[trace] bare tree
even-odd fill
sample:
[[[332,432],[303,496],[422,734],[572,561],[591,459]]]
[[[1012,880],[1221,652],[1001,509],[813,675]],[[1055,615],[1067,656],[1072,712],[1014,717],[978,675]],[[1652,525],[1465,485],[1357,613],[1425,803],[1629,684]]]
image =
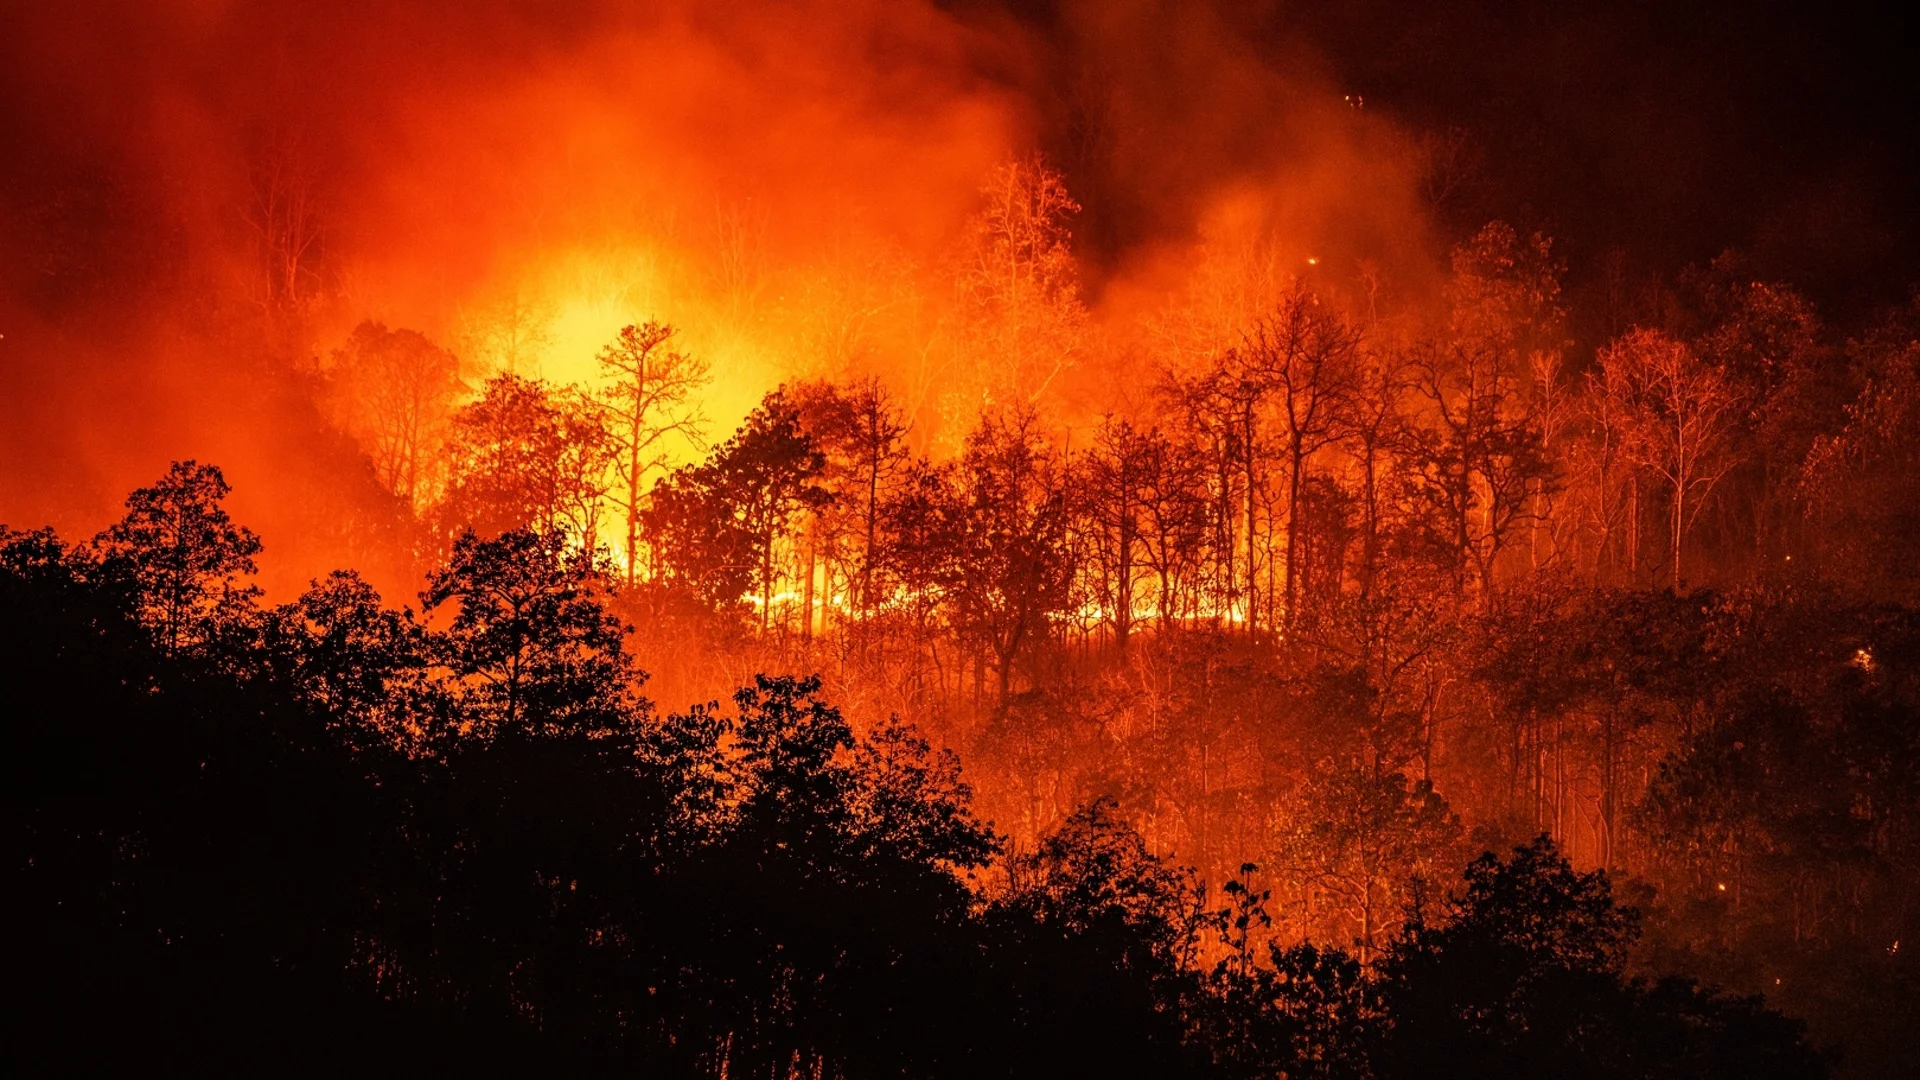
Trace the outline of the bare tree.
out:
[[[1272,314],[1256,323],[1246,336],[1244,347],[1259,378],[1266,386],[1281,429],[1287,469],[1284,600],[1284,618],[1289,628],[1296,619],[1299,587],[1300,520],[1309,459],[1340,437],[1346,425],[1345,412],[1355,389],[1360,333],[1312,295],[1296,288]]]
[[[1424,133],[1415,144],[1419,162],[1419,190],[1422,200],[1431,211],[1444,215],[1479,186],[1485,175],[1485,150],[1466,129],[1454,126],[1444,130]]]
[[[1380,567],[1385,526],[1387,489],[1399,453],[1405,450],[1407,423],[1402,403],[1408,388],[1407,360],[1401,352],[1364,349],[1346,406],[1345,444],[1358,475],[1361,545],[1357,584],[1362,600],[1372,596]]]
[[[1139,432],[1125,419],[1107,416],[1096,429],[1094,446],[1084,457],[1085,486],[1081,496],[1093,519],[1092,533],[1096,540],[1100,600],[1111,612],[1115,647],[1124,654],[1135,622],[1135,580],[1143,564],[1138,556],[1144,546],[1143,514],[1151,489],[1149,474],[1160,458],[1157,432]]]
[[[529,377],[537,374],[538,362],[552,342],[550,330],[552,319],[552,310],[516,289],[462,314],[462,336],[465,350],[472,358],[503,372]]]
[[[1587,373],[1578,416],[1580,434],[1577,451],[1569,455],[1578,521],[1592,538],[1592,571],[1597,580],[1606,580],[1624,566],[1629,577],[1637,572],[1639,539],[1639,479],[1635,441],[1638,436],[1625,374],[1620,365],[1601,365]]]
[[[1501,557],[1524,527],[1538,550],[1538,525],[1560,487],[1546,441],[1561,417],[1560,357],[1565,345],[1558,267],[1550,239],[1537,233],[1524,238],[1506,224],[1494,221],[1453,252],[1447,291],[1449,319],[1445,338],[1422,346],[1413,365],[1415,390],[1429,402],[1429,424],[1417,434],[1430,499],[1455,560],[1456,582],[1464,589],[1470,570],[1483,605],[1491,601]]]
[[[553,402],[560,434],[559,453],[555,463],[558,513],[585,551],[597,557],[600,546],[600,527],[619,449],[618,441],[605,425],[601,404],[593,397],[571,386],[554,395]]]
[[[1684,582],[1684,540],[1720,480],[1736,462],[1731,437],[1742,397],[1724,369],[1704,362],[1689,346],[1657,330],[1636,329],[1600,352],[1602,370],[1619,374],[1612,387],[1628,397],[1624,404],[1638,433],[1634,443],[1642,465],[1660,479],[1666,487],[1672,581],[1676,588]]]
[[[1037,403],[1081,352],[1088,319],[1080,300],[1071,247],[1070,220],[1081,209],[1068,192],[1059,173],[1037,157],[1006,164],[996,169],[982,193],[984,205],[972,222],[972,239],[958,274],[961,325],[958,346],[971,372],[976,399],[959,403],[970,413],[984,404],[1027,406]]]
[[[769,214],[764,204],[756,205],[749,199],[744,202],[716,203],[714,216],[712,277],[716,290],[724,305],[723,309],[734,324],[744,325],[755,317],[766,282]]]
[[[1430,497],[1456,564],[1456,581],[1464,588],[1470,569],[1483,605],[1491,601],[1500,560],[1522,526],[1534,520],[1538,493],[1557,481],[1553,462],[1545,455],[1538,418],[1530,402],[1515,389],[1513,376],[1505,370],[1500,353],[1482,342],[1427,347],[1415,364],[1415,388],[1430,404],[1431,425],[1420,433],[1420,449]]]
[[[1170,438],[1156,427],[1139,434],[1137,452],[1142,485],[1140,493],[1141,540],[1145,562],[1158,579],[1157,624],[1163,634],[1192,603],[1200,589],[1200,578],[1208,550],[1206,464],[1200,450]]]
[[[252,197],[246,217],[258,244],[260,280],[257,302],[271,314],[299,312],[320,285],[319,262],[323,239],[321,200],[312,161],[297,138],[281,135],[273,137],[256,159],[249,175]]]
[[[1220,558],[1220,602],[1228,613],[1244,595],[1243,618],[1249,637],[1258,633],[1258,584],[1260,568],[1259,509],[1267,464],[1267,405],[1275,389],[1267,373],[1251,351],[1236,346],[1219,353],[1206,371],[1194,379],[1181,379],[1176,372],[1168,383],[1190,426],[1213,452],[1216,544]],[[1236,516],[1244,520],[1243,542],[1236,538]],[[1245,562],[1236,569],[1236,551],[1244,548]]]
[[[901,332],[914,315],[918,301],[911,265],[904,253],[895,246],[867,241],[844,227],[835,231],[828,253],[804,273],[792,295],[791,317],[795,325],[797,350],[819,376],[839,382],[855,382],[885,348],[907,346]]]
[[[389,328],[375,321],[361,322],[341,348],[335,350],[327,375],[332,403],[339,415],[338,422],[358,441],[370,459],[381,485],[416,508],[429,496],[438,450],[446,435],[454,400],[465,387],[459,358],[413,330]]]
[[[628,583],[636,581],[646,477],[669,461],[674,436],[698,446],[705,420],[691,397],[708,379],[708,364],[671,348],[675,327],[650,320],[643,325],[622,327],[615,341],[604,348],[597,358],[606,381],[594,396],[612,439],[614,466],[618,480],[615,498],[624,517]]]

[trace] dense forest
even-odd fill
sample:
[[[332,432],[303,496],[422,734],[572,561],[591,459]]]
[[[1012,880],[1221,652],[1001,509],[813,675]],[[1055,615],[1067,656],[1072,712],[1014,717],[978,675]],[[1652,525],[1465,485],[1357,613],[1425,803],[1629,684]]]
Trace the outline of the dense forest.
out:
[[[296,601],[268,609],[245,582],[260,542],[221,508],[227,488],[217,468],[185,462],[129,499],[126,518],[89,543],[67,546],[47,531],[0,535],[13,895],[36,931],[17,940],[9,968],[32,992],[10,1018],[9,1057],[26,1072],[460,1070],[751,1076],[994,1075],[1416,1076],[1443,1059],[1488,1076],[1824,1076],[1795,1021],[1682,979],[1629,976],[1641,913],[1617,903],[1605,871],[1576,872],[1548,837],[1470,863],[1452,888],[1416,893],[1395,930],[1345,947],[1275,940],[1273,896],[1249,864],[1215,890],[1157,856],[1104,798],[1073,811],[1028,850],[1015,852],[976,815],[955,759],[897,721],[858,736],[810,678],[760,676],[722,707],[661,716],[644,696],[604,572],[549,533],[462,534],[421,600],[456,610],[438,626],[389,607],[353,573],[336,573]]]
[[[682,465],[664,447],[699,436],[702,366],[661,322],[624,328],[601,352],[602,382],[569,388],[506,372],[469,384],[462,360],[418,333],[365,323],[304,379],[391,497],[390,535],[422,566],[418,605],[392,603],[348,570],[275,607],[250,582],[261,541],[226,515],[220,470],[182,461],[92,541],[3,534],[16,883],[45,928],[20,960],[48,990],[15,1033],[27,1061],[222,1060],[243,1068],[346,1062],[341,1047],[372,1039],[414,1059],[657,1067],[719,1075],[1031,1074],[1411,1075],[1452,1059],[1522,1075],[1819,1075],[1836,1059],[1866,1075],[1900,1062],[1916,998],[1901,941],[1914,917],[1917,622],[1906,499],[1920,371],[1912,310],[1839,342],[1790,289],[1700,270],[1572,373],[1548,241],[1493,224],[1454,253],[1448,319],[1418,338],[1293,282],[1224,349],[1164,368],[1139,414],[1102,416],[1078,449],[1055,437],[1016,365],[983,372],[975,423],[942,452],[878,379],[796,382],[769,392],[733,435]],[[72,1016],[137,1017],[139,1051],[79,1044]],[[1040,283],[1066,263],[999,230],[983,241]],[[643,667],[658,667],[674,700],[731,679],[732,703],[656,710]],[[1022,188],[1040,221],[1056,175],[1031,165],[1001,175]],[[1055,283],[1050,318],[1072,320],[1072,289]]]

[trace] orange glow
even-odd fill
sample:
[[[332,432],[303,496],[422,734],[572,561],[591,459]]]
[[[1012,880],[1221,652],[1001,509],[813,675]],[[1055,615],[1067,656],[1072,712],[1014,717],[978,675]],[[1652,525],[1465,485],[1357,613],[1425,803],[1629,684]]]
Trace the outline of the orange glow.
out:
[[[266,579],[275,594],[345,560],[348,546],[313,525],[320,488],[336,521],[359,515],[345,468],[316,462],[304,418],[250,399],[257,348],[320,365],[363,319],[418,331],[474,364],[472,377],[507,368],[560,383],[590,383],[597,351],[628,321],[666,319],[712,367],[707,435],[723,438],[765,390],[795,376],[880,374],[913,413],[915,442],[952,446],[950,383],[964,366],[953,319],[954,266],[995,165],[1057,146],[1040,107],[1050,93],[1027,66],[1032,30],[974,23],[928,2],[757,4],[721,15],[697,3],[560,14],[503,14],[485,6],[335,12],[321,31],[303,15],[151,0],[116,33],[74,32],[38,60],[88,137],[160,177],[156,205],[185,278],[218,294],[202,306],[133,302],[127,339],[92,343],[118,384],[143,386],[139,402],[47,394],[8,405],[60,436],[47,461],[84,460],[90,481],[84,499],[37,461],[18,461],[0,491],[8,516],[98,528],[122,493],[175,457],[219,459],[267,543]],[[1224,268],[1286,254],[1272,266],[1303,266],[1330,250],[1380,261],[1420,291],[1435,265],[1415,190],[1408,138],[1385,120],[1352,112],[1330,85],[1245,52],[1227,27],[1201,12],[1171,28],[1145,8],[1088,5],[1063,8],[1061,31],[1109,60],[1111,144],[1096,168],[1135,190],[1091,204],[1088,220],[1133,214],[1122,248],[1075,244],[1091,329],[1043,402],[1058,430],[1083,424],[1145,382],[1140,325],[1164,326],[1169,305],[1239,310],[1254,298],[1214,296]],[[1152,91],[1128,59],[1146,47],[1186,89],[1176,102]],[[31,319],[8,319],[8,349],[43,349]],[[33,363],[73,367],[74,346],[48,344]],[[265,314],[263,329],[232,336],[235,317]],[[276,235],[294,238],[291,262],[266,249]]]

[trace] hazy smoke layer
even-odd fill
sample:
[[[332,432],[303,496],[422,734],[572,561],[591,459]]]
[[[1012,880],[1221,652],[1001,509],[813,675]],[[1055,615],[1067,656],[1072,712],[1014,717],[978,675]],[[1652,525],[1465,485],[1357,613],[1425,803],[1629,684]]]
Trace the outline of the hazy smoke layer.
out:
[[[1074,232],[1083,291],[1099,331],[1058,390],[1068,409],[1105,408],[1120,367],[1143,364],[1141,324],[1223,266],[1323,275],[1326,289],[1404,305],[1424,291],[1429,260],[1407,141],[1346,101],[1302,49],[1260,45],[1235,18],[1180,4],[1058,4],[1042,18],[916,2],[543,5],[519,2],[254,4],[179,1],[15,6],[0,17],[0,294],[1,521],[88,531],[110,518],[120,495],[179,457],[218,460],[237,487],[235,510],[267,536],[272,586],[293,584],[333,563],[380,561],[379,529],[393,514],[354,448],[315,403],[310,381],[354,324],[369,318],[422,331],[482,369],[510,368],[564,382],[591,377],[593,352],[622,324],[654,316],[676,323],[717,374],[707,411],[722,432],[765,390],[789,375],[876,372],[925,401],[945,371],[936,341],[951,318],[952,268],[994,166],[1039,151],[1061,169],[1083,209]]]

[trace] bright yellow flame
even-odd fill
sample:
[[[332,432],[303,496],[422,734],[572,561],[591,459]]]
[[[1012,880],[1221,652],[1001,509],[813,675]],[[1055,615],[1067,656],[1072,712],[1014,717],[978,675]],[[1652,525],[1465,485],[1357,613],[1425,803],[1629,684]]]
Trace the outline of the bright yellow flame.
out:
[[[708,363],[711,381],[696,395],[696,404],[707,421],[705,436],[714,444],[728,437],[765,392],[779,384],[788,364],[782,352],[780,328],[740,305],[715,298],[709,283],[662,249],[640,243],[602,250],[570,249],[540,259],[493,283],[486,292],[523,298],[519,307],[475,303],[480,322],[513,312],[532,326],[534,362],[521,364],[521,374],[538,376],[553,384],[593,388],[603,380],[597,357],[623,327],[657,319],[678,329],[673,346]],[[698,446],[670,446],[671,465],[685,464],[704,455]]]
[[[540,299],[540,314],[547,319],[546,338],[541,375],[557,383],[592,384],[600,376],[594,359],[623,326],[655,318],[676,324],[659,258],[649,249],[633,247],[611,251],[572,250],[553,257],[532,274],[527,290]]]
[[[633,317],[610,299],[576,296],[562,302],[553,321],[550,333],[551,343],[542,365],[542,374],[558,382],[586,383],[599,381],[595,357]]]

